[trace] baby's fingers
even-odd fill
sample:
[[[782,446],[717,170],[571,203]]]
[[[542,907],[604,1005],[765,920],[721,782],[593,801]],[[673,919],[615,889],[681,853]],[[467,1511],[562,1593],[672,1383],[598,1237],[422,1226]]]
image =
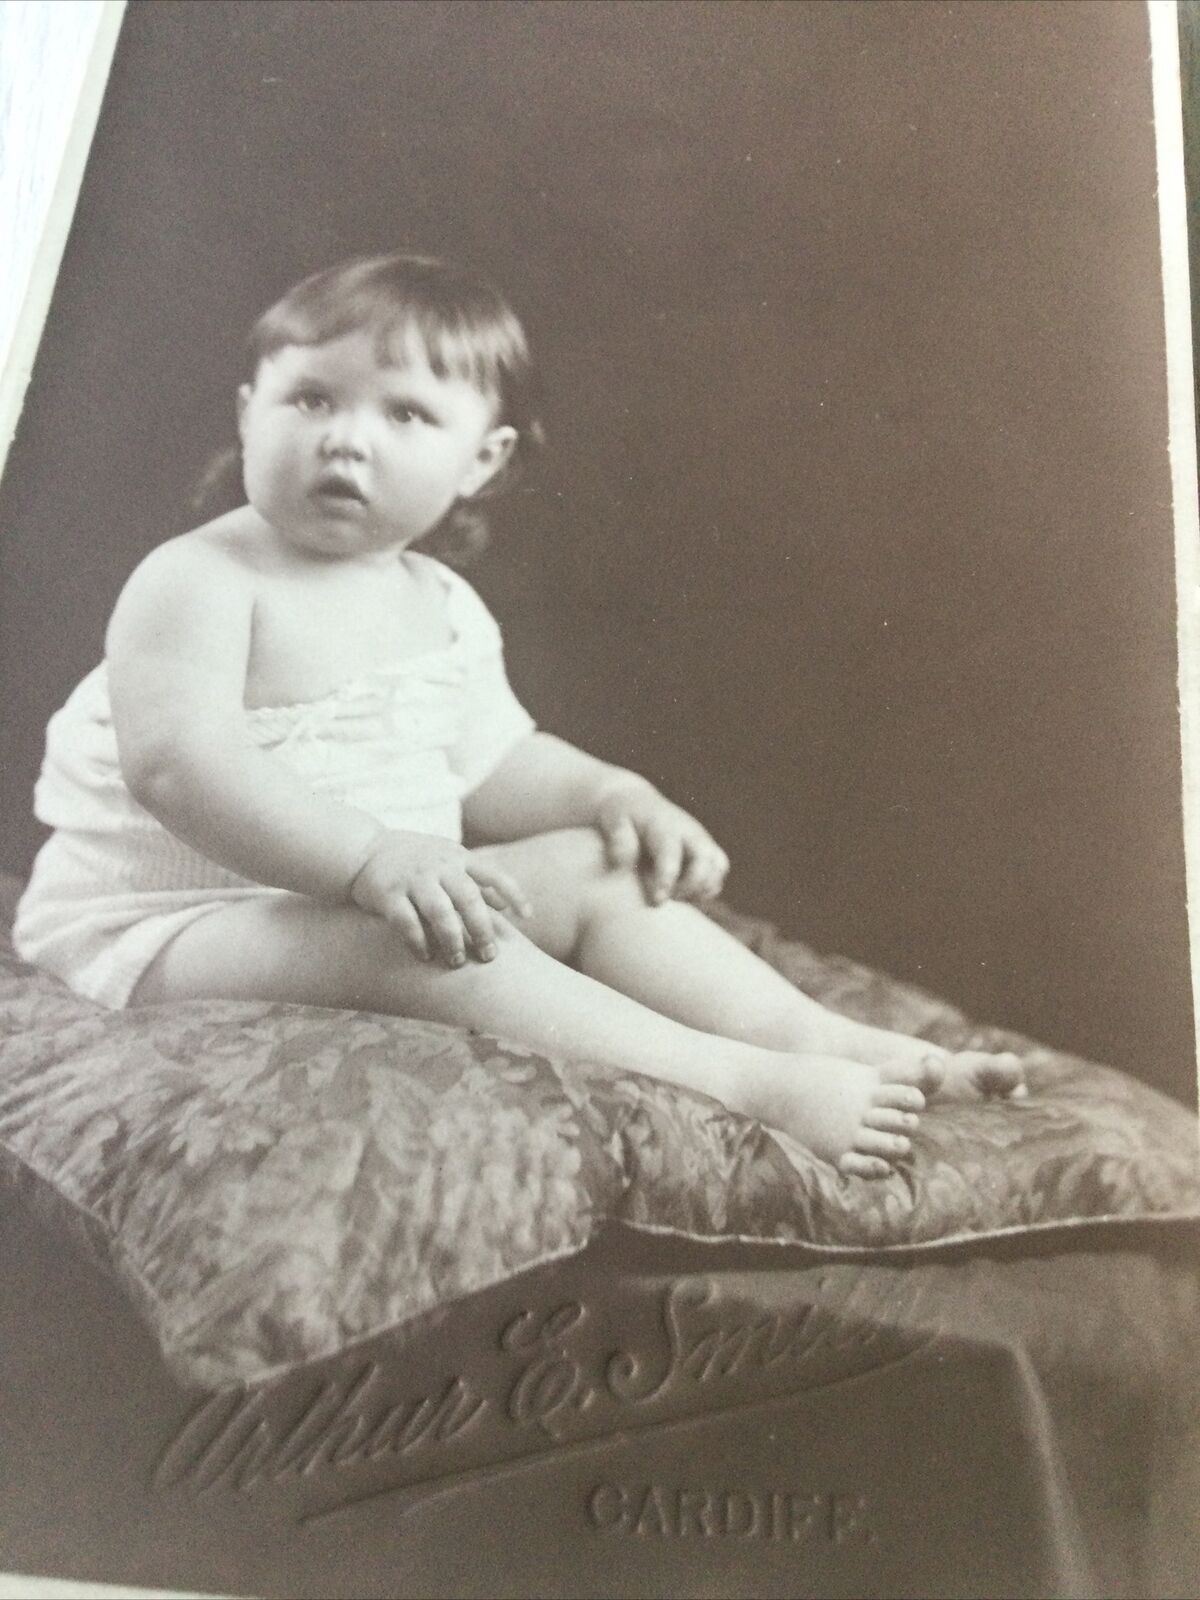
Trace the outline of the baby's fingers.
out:
[[[443,879],[443,885],[460,918],[466,933],[480,958],[485,961],[493,960],[495,953],[495,929],[492,914],[478,886],[468,877]]]
[[[466,872],[482,891],[487,904],[498,910],[510,910],[523,918],[532,915],[532,906],[518,881],[507,872],[487,862],[469,857],[466,863]]]
[[[613,867],[630,867],[636,864],[640,855],[641,843],[636,827],[627,815],[622,814],[610,819],[602,818],[599,825],[604,840],[609,865]]]
[[[651,860],[647,886],[648,895],[652,903],[661,904],[672,894],[679,878],[683,862],[683,841],[672,834],[648,831],[647,844]]]
[[[676,896],[681,899],[696,900],[709,899],[718,894],[723,886],[729,865],[728,858],[710,839],[689,844],[685,866],[676,889]]]
[[[412,899],[423,921],[431,948],[447,966],[461,967],[465,961],[465,938],[462,918],[443,885],[437,881],[430,883],[423,882],[412,891]]]
[[[414,953],[423,961],[430,960],[430,952],[424,928],[419,914],[409,899],[405,897],[390,900],[382,914],[390,926],[394,927]]]

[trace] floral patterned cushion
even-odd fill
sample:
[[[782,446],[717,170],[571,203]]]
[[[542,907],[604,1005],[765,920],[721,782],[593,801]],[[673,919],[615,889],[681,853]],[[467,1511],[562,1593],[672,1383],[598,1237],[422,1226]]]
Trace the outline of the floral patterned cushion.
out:
[[[943,1042],[1003,1044],[1025,1056],[1031,1092],[1021,1103],[938,1106],[924,1116],[912,1160],[884,1182],[850,1179],[703,1096],[589,1064],[565,1063],[465,1031],[394,1018],[285,1005],[202,1002],[105,1012],[19,962],[0,941],[0,1186],[86,1241],[124,1284],[181,1380],[209,1385],[256,1381],[351,1344],[543,1262],[579,1251],[605,1222],[696,1239],[760,1240],[812,1255],[934,1249],[1031,1229],[1200,1214],[1195,1121],[1181,1107],[1121,1074],[1049,1051],[1000,1030],[973,1028],[950,1006],[844,961],[821,958],[761,923],[718,910],[717,916],[801,987],[845,1012]]]

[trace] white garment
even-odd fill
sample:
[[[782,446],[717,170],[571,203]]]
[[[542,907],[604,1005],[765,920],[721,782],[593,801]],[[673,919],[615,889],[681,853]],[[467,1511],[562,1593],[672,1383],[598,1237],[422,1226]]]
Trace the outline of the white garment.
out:
[[[121,773],[109,699],[105,662],[84,679],[48,724],[45,760],[35,790],[35,814],[55,830],[38,855],[16,915],[13,937],[19,956],[60,976],[75,991],[111,1008],[122,1008],[153,957],[190,921],[234,900],[285,893],[231,873],[177,839],[131,796]],[[452,643],[359,675],[314,701],[246,710],[247,738],[285,762],[314,792],[363,810],[388,827],[461,839],[461,802],[535,726],[507,684],[499,628],[477,593],[452,570],[424,555],[445,586]]]

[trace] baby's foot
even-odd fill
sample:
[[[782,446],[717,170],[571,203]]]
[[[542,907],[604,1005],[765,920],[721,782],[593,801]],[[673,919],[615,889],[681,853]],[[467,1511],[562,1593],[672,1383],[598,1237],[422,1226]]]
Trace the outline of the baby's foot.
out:
[[[849,1058],[890,1069],[916,1069],[916,1075],[906,1078],[920,1087],[927,1099],[1019,1098],[1025,1095],[1024,1070],[1018,1057],[1010,1052],[950,1051],[918,1038],[839,1019],[840,1031],[835,1048]]]
[[[912,1148],[907,1134],[915,1127],[926,1100],[916,1081],[926,1070],[921,1066],[873,1067],[835,1057],[777,1057],[778,1064],[763,1068],[739,1096],[750,1115],[780,1130],[845,1173],[866,1177],[884,1177]]]
[[[955,1100],[976,1100],[982,1098],[1023,1098],[1028,1094],[1021,1060],[1013,1052],[949,1051],[927,1048],[923,1062],[927,1075],[920,1081],[923,1092],[930,1099]]]

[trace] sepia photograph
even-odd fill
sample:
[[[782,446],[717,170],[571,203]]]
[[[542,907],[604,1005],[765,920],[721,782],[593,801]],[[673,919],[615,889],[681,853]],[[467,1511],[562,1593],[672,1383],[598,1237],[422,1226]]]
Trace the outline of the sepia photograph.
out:
[[[104,0],[0,0],[6,71],[0,191],[14,226],[0,409],[0,1593],[261,1597],[1192,1596],[1200,1583],[1200,1141],[1186,861],[1199,779],[1200,551],[1187,226],[1200,230],[1200,0]]]

